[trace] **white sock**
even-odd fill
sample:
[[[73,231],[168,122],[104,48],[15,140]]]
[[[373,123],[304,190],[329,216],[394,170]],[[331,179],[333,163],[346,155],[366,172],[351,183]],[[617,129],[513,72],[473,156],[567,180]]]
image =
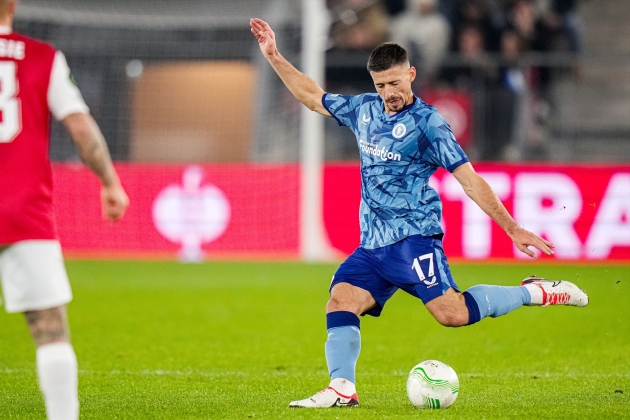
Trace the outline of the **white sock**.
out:
[[[346,396],[351,396],[356,393],[356,387],[354,383],[348,380],[341,378],[336,378],[331,381],[329,386],[339,393]]]
[[[79,413],[78,390],[78,370],[76,357],[73,348],[70,343],[52,343],[38,347],[36,353],[37,369],[40,387],[44,397],[48,420],[77,420]]]
[[[526,284],[521,287],[525,287],[530,294],[531,298],[531,301],[529,305],[542,305],[543,296],[543,292],[539,285],[531,284]]]

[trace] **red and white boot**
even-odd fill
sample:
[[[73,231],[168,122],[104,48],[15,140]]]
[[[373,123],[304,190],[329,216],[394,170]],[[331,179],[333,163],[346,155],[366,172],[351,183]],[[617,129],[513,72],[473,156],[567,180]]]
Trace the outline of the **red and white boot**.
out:
[[[311,397],[301,400],[291,402],[288,407],[299,408],[318,408],[341,407],[348,407],[357,406],[359,402],[354,383],[341,378],[338,378],[331,381],[329,386]]]
[[[555,305],[564,305],[582,307],[588,305],[589,299],[585,292],[580,289],[573,283],[566,281],[551,281],[533,276],[524,279],[521,285],[526,287],[530,293],[532,299],[530,305],[546,306]]]

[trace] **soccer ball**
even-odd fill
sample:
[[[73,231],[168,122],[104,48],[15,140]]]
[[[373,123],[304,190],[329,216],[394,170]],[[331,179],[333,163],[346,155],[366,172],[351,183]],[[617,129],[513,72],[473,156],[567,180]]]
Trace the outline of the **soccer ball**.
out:
[[[454,370],[448,365],[436,360],[426,360],[413,367],[409,374],[406,386],[408,397],[413,405],[418,408],[428,408],[432,409],[447,408],[455,402],[459,391],[459,380]]]

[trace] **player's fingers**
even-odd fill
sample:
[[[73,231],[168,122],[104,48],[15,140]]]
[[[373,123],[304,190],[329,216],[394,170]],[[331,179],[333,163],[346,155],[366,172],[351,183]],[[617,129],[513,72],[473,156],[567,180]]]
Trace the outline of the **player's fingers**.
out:
[[[536,254],[532,251],[526,246],[521,244],[517,244],[517,247],[519,250],[532,258],[536,258]]]
[[[547,255],[553,255],[554,253],[555,252],[546,245],[547,244],[542,243],[542,245],[536,247]]]
[[[112,210],[112,206],[108,204],[104,209],[103,207],[103,218],[112,221],[114,221],[114,213]]]
[[[113,197],[106,200],[103,207],[103,217],[112,221],[116,221],[123,217],[129,202],[127,196],[121,197]]]
[[[253,28],[251,28],[251,31],[252,33],[256,38],[258,42],[262,42],[264,40],[258,32]]]
[[[251,20],[250,21],[250,26],[256,30],[257,32],[264,31],[265,29],[260,20],[255,18]]]
[[[121,206],[113,205],[115,206],[110,207],[109,211],[108,212],[108,219],[112,221],[116,221],[122,218],[123,214],[124,216],[125,209]]]
[[[555,245],[549,241],[545,240],[544,238],[540,238],[541,241],[546,245],[551,248],[555,248]]]
[[[261,19],[257,18],[255,18],[255,20],[258,24],[264,28],[264,30],[271,30],[271,29],[268,23],[265,21]]]
[[[262,30],[257,30],[254,28],[251,29],[251,30],[254,35],[258,40],[260,42],[264,42],[268,37],[269,39],[269,34]]]
[[[260,26],[253,23],[251,23],[250,26],[251,32],[257,35],[258,34],[261,32],[262,32],[262,28]]]
[[[532,245],[547,255],[551,255],[554,253],[552,249],[547,245],[547,241],[539,237],[537,237],[535,241],[532,242]]]
[[[258,25],[259,23],[260,29],[260,30],[264,32],[267,36],[273,39],[275,39],[275,34],[268,23],[262,20],[258,19],[257,20]]]

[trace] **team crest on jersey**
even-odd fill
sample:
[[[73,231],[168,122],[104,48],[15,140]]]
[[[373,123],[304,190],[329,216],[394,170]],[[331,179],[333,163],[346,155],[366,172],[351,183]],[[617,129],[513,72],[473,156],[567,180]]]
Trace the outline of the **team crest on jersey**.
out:
[[[399,123],[394,126],[394,127],[392,131],[392,134],[394,138],[399,139],[403,137],[406,133],[407,130],[405,125],[403,123]]]

